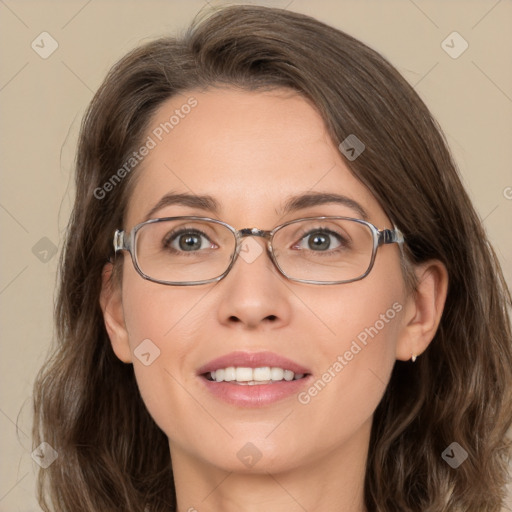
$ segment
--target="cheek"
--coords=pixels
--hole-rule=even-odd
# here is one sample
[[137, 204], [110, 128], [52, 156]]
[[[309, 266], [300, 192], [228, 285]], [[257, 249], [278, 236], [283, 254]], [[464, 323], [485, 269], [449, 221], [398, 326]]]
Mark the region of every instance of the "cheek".
[[123, 278], [123, 305], [125, 320], [132, 353], [144, 339], [151, 339], [161, 350], [172, 351], [175, 357], [185, 351], [197, 336], [201, 326], [201, 322], [197, 315], [200, 310], [201, 299], [209, 291], [203, 287], [167, 286], [151, 282], [140, 277], [130, 264], [125, 270]]
[[183, 287], [167, 287], [141, 279], [138, 275], [134, 276], [128, 274], [123, 282], [123, 305], [128, 338], [133, 358], [134, 371], [142, 398], [154, 420], [167, 433], [175, 428], [169, 421], [168, 411], [181, 405], [186, 398], [184, 387], [191, 376], [185, 372], [187, 358], [201, 330], [201, 322], [194, 318], [196, 307], [205, 291], [195, 290]]
[[318, 309], [321, 320], [330, 335], [322, 336], [324, 346], [323, 350], [333, 355], [346, 354], [346, 359], [350, 362], [364, 358], [368, 363], [372, 360], [377, 360], [387, 354], [394, 355], [395, 343], [401, 323], [401, 313], [403, 309], [403, 299], [400, 294], [390, 289], [386, 292], [375, 293], [367, 283], [360, 282], [358, 286], [354, 286], [351, 290], [350, 285], [330, 300], [325, 297], [318, 303], [323, 305]]
[[406, 298], [405, 287], [401, 272], [399, 259], [395, 257], [391, 250], [384, 254], [379, 254], [372, 271], [363, 279], [352, 283], [320, 289], [310, 289], [309, 296], [304, 293], [304, 303], [309, 304], [312, 312], [316, 318], [309, 316], [308, 323], [303, 326], [311, 332], [315, 328], [320, 335], [322, 353], [331, 357], [346, 354], [350, 363], [362, 360], [367, 364], [375, 363], [378, 369], [380, 358], [394, 360], [396, 341], [402, 325], [401, 320]]
[[376, 297], [369, 301], [364, 297], [358, 297], [352, 294], [349, 301], [329, 311], [323, 310], [323, 316], [326, 324], [330, 326], [331, 336], [321, 336], [317, 347], [322, 356], [319, 360], [324, 366], [315, 368], [326, 383], [336, 382], [340, 386], [345, 387], [353, 392], [362, 391], [367, 387], [372, 388], [374, 383], [379, 388], [386, 384], [395, 359], [396, 343], [401, 323], [402, 302], [394, 297]]
[[[395, 342], [400, 329], [403, 289], [399, 267], [394, 268], [383, 260], [364, 280], [342, 286], [324, 287], [296, 286], [287, 300], [294, 305], [283, 327], [283, 337], [287, 340], [285, 350], [304, 361], [310, 361], [315, 378], [306, 389], [290, 402], [292, 415], [274, 431], [269, 425], [274, 424], [276, 411], [272, 410], [245, 423], [234, 417], [222, 416], [239, 444], [249, 437], [263, 450], [266, 446], [266, 456], [276, 465], [281, 460], [309, 459], [348, 442], [368, 425], [385, 389], [395, 358]], [[195, 447], [202, 453], [206, 442], [210, 458], [221, 464], [229, 443], [210, 442], [204, 433], [220, 429], [193, 398], [194, 378], [190, 369], [190, 354], [198, 354], [205, 350], [209, 331], [218, 337], [224, 328], [216, 322], [220, 296], [214, 299], [207, 297], [210, 287], [168, 287], [145, 281], [129, 267], [123, 279], [123, 305], [137, 382], [146, 407], [159, 427], [178, 444]], [[269, 437], [269, 430], [275, 432]]]
[[[393, 324], [396, 316], [387, 323], [372, 313], [382, 311], [384, 316], [388, 310], [390, 318], [395, 312], [391, 304], [383, 304], [384, 308], [374, 307], [371, 314], [368, 309], [355, 320], [338, 321], [338, 335], [335, 342], [326, 342], [320, 347], [321, 355], [318, 359], [322, 363], [318, 367], [314, 380], [297, 396], [298, 406], [293, 417], [297, 424], [307, 425], [308, 441], [317, 455], [327, 454], [337, 447], [354, 445], [360, 449], [364, 448], [374, 412], [382, 398], [395, 361], [394, 345], [396, 337], [396, 328]], [[352, 302], [351, 309], [355, 311], [358, 302]], [[291, 429], [288, 433], [291, 439], [296, 432]]]
[[[315, 380], [297, 399], [303, 408], [301, 414], [310, 425], [310, 431], [317, 434], [316, 442], [319, 448], [323, 446], [327, 450], [333, 438], [346, 439], [370, 420], [385, 390], [395, 362], [396, 342], [400, 332], [404, 305], [404, 288], [399, 269], [380, 272], [378, 267], [363, 280], [318, 294], [315, 309], [320, 320], [309, 322], [309, 331], [315, 323], [318, 331], [326, 334], [317, 337], [317, 362]], [[324, 421], [327, 414], [330, 421]]]

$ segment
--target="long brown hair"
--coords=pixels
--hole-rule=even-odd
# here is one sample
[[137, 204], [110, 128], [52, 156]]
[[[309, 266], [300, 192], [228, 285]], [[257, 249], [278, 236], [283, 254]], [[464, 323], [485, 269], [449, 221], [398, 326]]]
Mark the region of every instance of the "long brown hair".
[[[436, 258], [445, 264], [449, 275], [449, 290], [440, 327], [426, 353], [414, 365], [397, 361], [382, 402], [375, 411], [365, 483], [365, 498], [368, 511], [461, 511], [498, 512], [502, 504], [511, 450], [506, 434], [512, 423], [512, 340], [510, 318], [511, 299], [498, 262], [459, 177], [436, 122], [414, 90], [382, 56], [350, 36], [305, 15], [278, 9], [252, 6], [230, 6], [195, 22], [182, 38], [162, 38], [134, 50], [114, 66], [92, 100], [82, 124], [76, 163], [76, 197], [61, 260], [56, 318], [56, 347], [37, 377], [34, 389], [34, 447], [46, 440], [60, 456], [38, 475], [39, 502], [45, 511], [117, 511], [130, 512], [175, 510], [176, 505], [168, 440], [149, 415], [139, 393], [132, 367], [116, 359], [106, 332], [99, 303], [102, 269], [111, 252], [113, 231], [122, 225], [130, 186], [137, 168], [98, 192], [145, 139], [151, 117], [165, 100], [196, 88], [227, 86], [255, 90], [278, 87], [289, 87], [312, 101], [321, 114], [336, 146], [352, 133], [364, 142], [366, 150], [347, 166], [372, 192], [390, 218], [405, 235], [405, 258], [412, 265]], [[468, 459], [455, 470], [440, 455], [454, 441], [467, 451]]]

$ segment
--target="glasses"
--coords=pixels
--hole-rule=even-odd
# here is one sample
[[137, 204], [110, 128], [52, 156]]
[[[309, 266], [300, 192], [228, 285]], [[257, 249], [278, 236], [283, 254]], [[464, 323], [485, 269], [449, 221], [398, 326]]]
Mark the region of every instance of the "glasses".
[[117, 229], [114, 236], [114, 252], [125, 250], [130, 253], [134, 267], [143, 278], [160, 284], [181, 286], [205, 284], [221, 280], [228, 274], [239, 255], [249, 264], [263, 251], [260, 245], [244, 243], [244, 237], [261, 237], [267, 239], [267, 253], [279, 272], [292, 281], [323, 285], [348, 283], [362, 279], [369, 274], [374, 263], [378, 246], [395, 243], [402, 244], [405, 240], [397, 228], [380, 230], [367, 221], [347, 217], [333, 216], [312, 217], [293, 220], [280, 225], [269, 231], [252, 228], [237, 229], [222, 221], [205, 217], [183, 216], [152, 219], [137, 225], [128, 233]]

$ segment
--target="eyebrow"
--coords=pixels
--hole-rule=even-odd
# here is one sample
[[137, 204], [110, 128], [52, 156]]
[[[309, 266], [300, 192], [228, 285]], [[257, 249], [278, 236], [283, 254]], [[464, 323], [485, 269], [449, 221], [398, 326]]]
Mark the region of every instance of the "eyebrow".
[[168, 193], [161, 198], [155, 206], [153, 206], [146, 216], [145, 220], [149, 219], [159, 210], [165, 207], [173, 205], [178, 205], [210, 211], [218, 215], [220, 208], [219, 202], [211, 196], [207, 195], [198, 195], [186, 193]]
[[362, 219], [367, 220], [368, 218], [368, 213], [358, 202], [346, 196], [334, 193], [316, 192], [310, 192], [295, 196], [288, 199], [280, 211], [277, 211], [278, 214], [284, 215], [288, 213], [315, 206], [327, 204], [340, 204], [354, 210]]
[[[368, 213], [358, 202], [346, 196], [334, 193], [316, 192], [310, 192], [289, 197], [280, 209], [274, 211], [279, 215], [284, 215], [314, 206], [318, 206], [328, 204], [340, 204], [353, 210], [364, 220], [368, 220]], [[151, 209], [146, 216], [145, 220], [150, 219], [159, 210], [165, 207], [173, 205], [187, 206], [192, 208], [196, 208], [211, 212], [218, 216], [221, 209], [220, 204], [215, 198], [209, 195], [198, 195], [186, 193], [168, 193], [161, 198]]]

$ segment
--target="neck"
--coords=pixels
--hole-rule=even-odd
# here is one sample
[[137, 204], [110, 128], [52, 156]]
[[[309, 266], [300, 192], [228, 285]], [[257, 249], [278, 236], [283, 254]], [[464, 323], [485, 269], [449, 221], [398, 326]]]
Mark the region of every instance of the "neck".
[[324, 512], [366, 512], [364, 501], [364, 483], [369, 433], [369, 427], [362, 439], [352, 440], [328, 453], [308, 457], [303, 463], [279, 472], [273, 472], [271, 467], [252, 468], [249, 472], [239, 472], [229, 468], [223, 470], [183, 451], [170, 443], [177, 500], [179, 512], [254, 512], [264, 510], [275, 512], [303, 512], [307, 511]]

